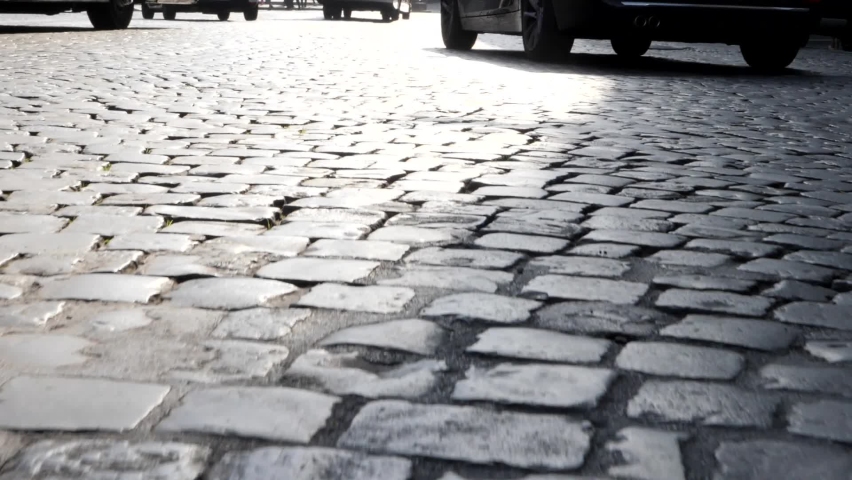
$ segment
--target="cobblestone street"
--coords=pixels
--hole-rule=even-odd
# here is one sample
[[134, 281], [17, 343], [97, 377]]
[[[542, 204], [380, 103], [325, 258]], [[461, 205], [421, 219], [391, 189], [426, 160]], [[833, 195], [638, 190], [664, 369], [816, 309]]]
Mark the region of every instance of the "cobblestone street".
[[261, 11], [257, 23], [180, 13], [177, 21], [135, 19], [127, 31], [93, 32], [85, 15], [0, 17], [0, 480], [617, 480], [851, 480], [852, 452], [852, 53], [807, 48], [784, 76], [760, 76], [746, 67], [736, 46], [658, 45], [637, 65], [620, 64], [606, 42], [578, 41], [568, 63], [538, 64], [526, 61], [517, 38], [484, 35], [471, 53], [452, 53], [442, 47], [438, 14], [414, 12], [411, 19], [382, 24], [378, 13], [356, 13], [357, 21], [323, 21], [321, 11]]

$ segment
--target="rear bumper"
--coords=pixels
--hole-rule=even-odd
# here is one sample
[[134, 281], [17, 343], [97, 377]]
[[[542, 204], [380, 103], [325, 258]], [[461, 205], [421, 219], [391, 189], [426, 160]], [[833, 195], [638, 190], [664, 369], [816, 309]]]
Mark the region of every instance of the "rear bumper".
[[187, 12], [218, 13], [224, 11], [240, 12], [244, 10], [246, 6], [256, 4], [258, 0], [154, 0], [152, 1], [148, 0], [148, 4], [158, 9], [167, 8], [176, 12]]
[[[745, 6], [742, 1], [735, 5], [725, 5], [725, 0], [700, 2], [693, 0], [681, 3], [676, 0], [659, 1], [641, 0], [552, 0], [560, 29], [577, 38], [594, 38], [607, 39], [617, 35], [636, 34], [663, 41], [739, 44], [752, 38], [764, 37], [768, 34], [776, 35], [780, 32], [804, 44], [810, 32], [819, 21], [818, 13], [801, 6], [774, 6], [765, 2], [760, 6]], [[641, 26], [643, 20], [654, 19], [646, 26]]]

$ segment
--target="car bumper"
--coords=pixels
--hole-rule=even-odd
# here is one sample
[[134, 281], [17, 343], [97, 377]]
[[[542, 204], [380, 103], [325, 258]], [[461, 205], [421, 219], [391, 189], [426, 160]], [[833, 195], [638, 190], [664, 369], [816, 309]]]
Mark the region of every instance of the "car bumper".
[[671, 41], [724, 43], [738, 44], [749, 39], [782, 32], [804, 43], [808, 34], [818, 22], [818, 14], [811, 9], [802, 5], [793, 6], [789, 3], [775, 6], [766, 2], [758, 6], [751, 6], [741, 2], [735, 5], [726, 5], [724, 0], [716, 1], [684, 1], [608, 0], [552, 0], [560, 29], [570, 31], [577, 38], [608, 38], [629, 33], [647, 36], [654, 40]]

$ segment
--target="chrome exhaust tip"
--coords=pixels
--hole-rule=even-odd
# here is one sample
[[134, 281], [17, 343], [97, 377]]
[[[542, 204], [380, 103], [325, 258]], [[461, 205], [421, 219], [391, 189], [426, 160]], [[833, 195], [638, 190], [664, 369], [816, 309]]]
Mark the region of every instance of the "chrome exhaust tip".
[[634, 26], [641, 28], [642, 28], [646, 27], [648, 23], [647, 19], [643, 16], [636, 16], [633, 22]]
[[647, 25], [650, 27], [655, 29], [660, 27], [661, 23], [661, 19], [657, 17], [653, 16], [651, 16], [648, 20]]

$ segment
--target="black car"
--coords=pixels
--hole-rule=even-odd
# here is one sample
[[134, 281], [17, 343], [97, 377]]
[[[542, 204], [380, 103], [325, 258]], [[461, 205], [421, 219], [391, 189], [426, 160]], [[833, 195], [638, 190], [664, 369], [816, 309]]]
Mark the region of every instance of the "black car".
[[161, 10], [165, 20], [175, 20], [178, 12], [197, 12], [205, 14], [216, 14], [219, 20], [226, 21], [230, 18], [230, 13], [242, 13], [246, 21], [255, 21], [258, 16], [258, 0], [149, 0], [143, 11], [143, 18], [153, 18], [154, 11]]
[[852, 0], [822, 0], [819, 5], [819, 10], [822, 21], [817, 33], [825, 34], [836, 38], [841, 48], [847, 51], [852, 51]]
[[720, 43], [739, 45], [744, 59], [750, 66], [764, 70], [785, 69], [795, 58], [819, 19], [814, 0], [441, 0], [441, 18], [444, 43], [447, 48], [463, 50], [472, 48], [479, 33], [498, 33], [522, 36], [525, 51], [530, 58], [540, 60], [552, 59], [569, 52], [575, 39], [599, 39], [610, 40], [615, 53], [622, 57], [635, 58], [645, 54], [653, 41], [705, 43]]
[[0, 13], [5, 14], [11, 13], [16, 14], [42, 14], [53, 15], [65, 12], [86, 12], [91, 23], [95, 29], [104, 30], [124, 29], [128, 27], [132, 18], [134, 10], [133, 0], [97, 0], [75, 1], [14, 0], [10, 1], [0, 0]]

